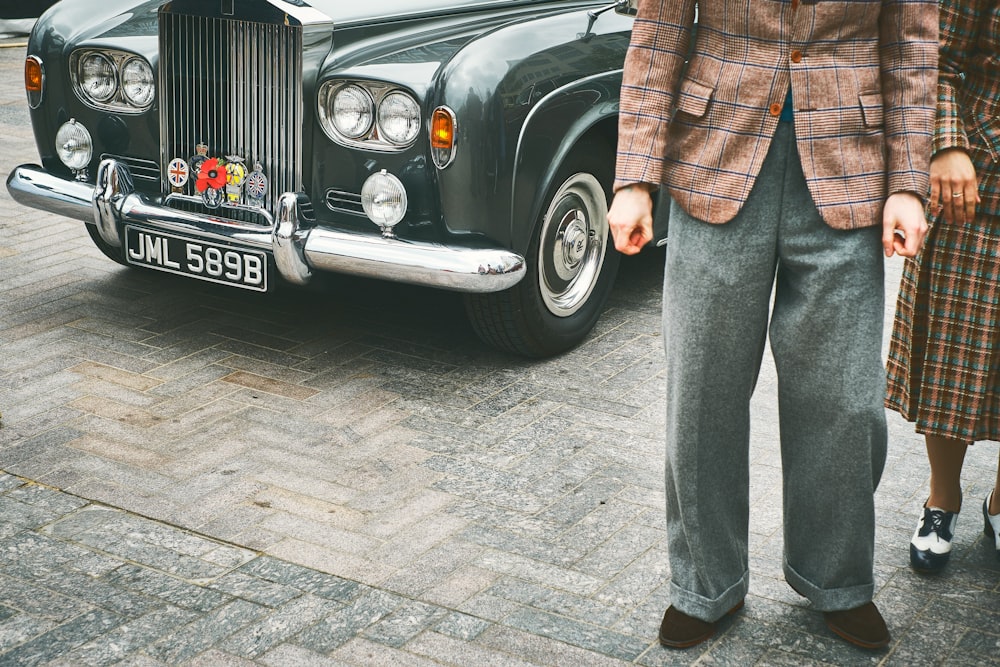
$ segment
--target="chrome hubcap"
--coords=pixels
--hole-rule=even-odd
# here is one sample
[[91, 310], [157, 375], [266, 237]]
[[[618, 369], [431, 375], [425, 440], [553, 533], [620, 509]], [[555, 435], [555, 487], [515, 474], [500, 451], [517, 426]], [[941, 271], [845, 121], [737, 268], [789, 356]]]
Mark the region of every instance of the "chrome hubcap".
[[543, 219], [539, 249], [539, 287], [542, 298], [549, 312], [559, 317], [569, 317], [586, 303], [599, 278], [605, 255], [608, 232], [607, 215], [607, 204], [603, 189], [594, 176], [580, 172], [568, 178], [554, 196]]

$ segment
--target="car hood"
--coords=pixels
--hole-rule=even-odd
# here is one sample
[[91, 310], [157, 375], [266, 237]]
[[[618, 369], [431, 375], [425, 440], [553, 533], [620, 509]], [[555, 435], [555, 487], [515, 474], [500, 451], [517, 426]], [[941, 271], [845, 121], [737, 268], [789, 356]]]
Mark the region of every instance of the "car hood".
[[[411, 17], [454, 14], [492, 8], [503, 9], [541, 4], [547, 0], [360, 0], [353, 2], [342, 0], [236, 0], [246, 4], [270, 5], [303, 23], [332, 22], [335, 26], [362, 25], [396, 21]], [[54, 29], [69, 38], [102, 40], [126, 37], [150, 37], [156, 34], [156, 13], [161, 6], [174, 3], [169, 0], [132, 0], [132, 2], [94, 3], [87, 0], [63, 0], [41, 18], [36, 29]], [[205, 11], [211, 11], [215, 3], [207, 0], [202, 4]]]

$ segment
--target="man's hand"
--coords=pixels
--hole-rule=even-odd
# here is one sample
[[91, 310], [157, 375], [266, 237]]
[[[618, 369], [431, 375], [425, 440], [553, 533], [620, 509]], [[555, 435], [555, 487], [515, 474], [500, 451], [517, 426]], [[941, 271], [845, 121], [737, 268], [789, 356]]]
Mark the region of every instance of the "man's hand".
[[914, 193], [898, 192], [889, 196], [885, 203], [883, 215], [883, 235], [882, 239], [885, 256], [890, 257], [895, 253], [905, 257], [913, 257], [919, 252], [928, 228], [921, 200]]
[[976, 207], [980, 201], [975, 167], [965, 150], [958, 148], [951, 148], [935, 153], [930, 165], [931, 190], [930, 197], [930, 207], [933, 215], [943, 211], [943, 218], [948, 223], [968, 223], [974, 219]]
[[607, 217], [617, 250], [625, 255], [635, 255], [652, 239], [652, 199], [649, 184], [637, 183], [621, 188], [615, 195]]

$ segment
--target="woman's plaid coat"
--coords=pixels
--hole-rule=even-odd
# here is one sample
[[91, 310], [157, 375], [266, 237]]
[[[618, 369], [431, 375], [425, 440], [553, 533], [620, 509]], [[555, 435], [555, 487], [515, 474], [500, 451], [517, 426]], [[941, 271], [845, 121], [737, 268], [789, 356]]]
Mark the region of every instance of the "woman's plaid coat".
[[887, 364], [888, 380], [887, 406], [900, 412], [908, 421], [914, 421], [918, 432], [973, 442], [977, 440], [1000, 440], [1000, 3], [996, 0], [941, 0], [938, 105], [934, 151], [957, 147], [968, 150], [976, 170], [981, 201], [972, 223], [950, 224], [940, 220], [933, 224], [920, 255], [905, 263]]

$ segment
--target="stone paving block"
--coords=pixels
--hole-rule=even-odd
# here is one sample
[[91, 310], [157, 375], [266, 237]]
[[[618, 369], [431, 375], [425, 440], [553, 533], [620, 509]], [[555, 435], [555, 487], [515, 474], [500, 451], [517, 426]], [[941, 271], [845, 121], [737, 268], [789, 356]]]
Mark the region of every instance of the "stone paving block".
[[256, 661], [233, 655], [217, 649], [210, 649], [189, 660], [184, 663], [185, 667], [253, 667], [259, 664]]
[[503, 625], [494, 625], [476, 639], [472, 646], [479, 646], [508, 653], [521, 659], [549, 667], [624, 667], [629, 662], [574, 646], [531, 632], [526, 632]]
[[972, 656], [977, 655], [985, 662], [1000, 654], [1000, 629], [995, 628], [971, 628], [962, 635], [956, 647], [955, 653], [960, 653]]
[[[100, 545], [100, 538], [110, 533], [122, 540], [130, 540], [140, 546], [147, 546], [154, 551], [151, 559], [131, 558], [134, 562], [169, 571], [163, 564], [172, 565], [178, 557], [199, 558], [210, 552], [218, 552], [220, 548], [230, 549], [236, 559], [235, 564], [248, 561], [254, 557], [253, 551], [231, 547], [224, 547], [221, 543], [187, 531], [112, 509], [92, 506], [53, 525], [49, 531], [56, 535], [71, 535], [83, 544], [91, 543], [97, 549]], [[166, 553], [166, 561], [161, 560]]]
[[516, 653], [484, 647], [474, 643], [470, 644], [459, 639], [435, 632], [427, 632], [414, 639], [405, 647], [408, 651], [422, 655], [432, 660], [438, 660], [450, 665], [465, 665], [472, 664], [484, 667], [528, 667], [532, 665], [544, 665], [544, 662], [531, 662]]
[[290, 514], [328, 526], [355, 531], [359, 529], [366, 521], [366, 514], [353, 509], [335, 501], [320, 500], [309, 494], [298, 491], [296, 485], [290, 484], [288, 488], [268, 487], [257, 494], [254, 502], [268, 508], [277, 510], [283, 514]]
[[282, 644], [258, 658], [257, 662], [272, 667], [349, 667], [348, 663], [319, 654], [302, 647], [290, 644]]
[[[400, 529], [390, 534], [392, 538], [382, 542], [381, 546], [368, 554], [369, 558], [392, 567], [403, 567], [417, 560], [422, 555], [444, 543], [449, 543], [462, 533], [468, 522], [463, 519], [445, 514], [427, 511], [427, 504], [442, 509], [447, 505], [439, 504], [451, 501], [446, 495], [429, 492], [426, 497], [423, 493], [411, 503], [406, 503], [404, 507], [418, 506], [422, 510], [416, 512], [412, 522], [400, 523]], [[381, 529], [398, 514], [407, 515], [405, 508], [397, 511], [390, 510], [376, 515], [370, 519], [379, 527], [371, 531], [381, 535]], [[390, 514], [389, 518], [382, 520], [382, 514]], [[367, 525], [360, 528], [368, 534]]]
[[597, 478], [591, 478], [550, 505], [543, 511], [538, 514], [539, 518], [552, 521], [570, 527], [603, 503], [606, 503], [620, 491], [625, 486], [621, 481]]
[[18, 500], [11, 492], [0, 497], [0, 522], [22, 528], [36, 528], [44, 525], [52, 521], [60, 515], [56, 512], [51, 511], [43, 507], [33, 506]]
[[242, 566], [238, 573], [296, 589], [320, 597], [347, 604], [369, 591], [357, 583], [291, 563], [267, 556], [261, 556]]
[[20, 532], [7, 538], [0, 540], [0, 573], [13, 577], [29, 581], [54, 573], [66, 571], [73, 571], [96, 575], [106, 572], [115, 565], [114, 560], [78, 545], [69, 543], [32, 532]]
[[557, 524], [540, 519], [536, 515], [528, 514], [472, 501], [459, 501], [452, 505], [448, 511], [469, 521], [481, 524], [494, 530], [508, 531], [513, 535], [542, 539], [547, 536], [559, 533], [561, 527]]
[[437, 606], [413, 600], [405, 600], [402, 605], [366, 629], [363, 634], [367, 638], [375, 642], [396, 648], [402, 647], [408, 641], [425, 630], [431, 627], [447, 616], [448, 610]]
[[[147, 469], [162, 467], [169, 459], [158, 452], [102, 436], [88, 434], [76, 439], [68, 445], [84, 453], [104, 458], [132, 467]], [[138, 414], [134, 409], [122, 412], [123, 417], [122, 422], [138, 426], [138, 422], [134, 419]], [[79, 406], [79, 401], [73, 404]]]
[[251, 659], [255, 658], [287, 640], [298, 633], [303, 629], [312, 625], [321, 619], [339, 612], [343, 606], [331, 600], [306, 594], [280, 606], [270, 614], [232, 634], [218, 645], [222, 650], [235, 655]]
[[104, 610], [90, 610], [62, 624], [44, 632], [0, 655], [0, 661], [10, 664], [25, 665], [40, 665], [58, 658], [79, 646], [118, 627], [124, 621], [120, 616]]
[[317, 394], [318, 390], [270, 378], [245, 371], [235, 371], [221, 378], [222, 381], [232, 383], [258, 391], [303, 401]]
[[412, 653], [372, 642], [361, 638], [350, 641], [332, 654], [333, 658], [346, 664], [359, 666], [370, 665], [379, 665], [379, 667], [436, 667], [442, 664], [437, 661], [417, 656]]
[[488, 591], [478, 594], [459, 605], [458, 610], [473, 616], [500, 623], [510, 615], [522, 609], [523, 605], [508, 599], [492, 594]]
[[442, 579], [474, 561], [484, 549], [473, 544], [458, 542], [448, 542], [428, 551], [411, 561], [402, 569], [381, 584], [387, 589], [406, 595], [417, 597], [429, 588], [440, 583]]
[[230, 595], [193, 584], [160, 572], [130, 564], [125, 564], [105, 576], [106, 581], [116, 586], [156, 597], [171, 605], [200, 612], [209, 612], [218, 608], [233, 599]]
[[0, 575], [0, 586], [5, 616], [9, 616], [12, 609], [39, 619], [45, 619], [56, 622], [61, 622], [81, 614], [92, 607], [76, 597], [64, 596], [48, 589], [32, 580]]
[[58, 625], [58, 621], [22, 613], [17, 613], [11, 616], [5, 616], [0, 622], [0, 663], [6, 663], [5, 652], [28, 641], [33, 637], [47, 632]]
[[435, 632], [467, 642], [475, 639], [491, 626], [491, 622], [460, 612], [451, 612], [446, 616], [433, 628]]
[[276, 514], [261, 522], [261, 527], [278, 532], [300, 541], [331, 548], [357, 556], [362, 556], [381, 546], [381, 541], [355, 532], [317, 521], [310, 520], [300, 516], [285, 514]]
[[303, 594], [303, 590], [267, 581], [260, 578], [248, 576], [240, 572], [232, 572], [217, 579], [209, 584], [209, 588], [268, 607], [277, 607]]
[[597, 626], [583, 623], [564, 617], [531, 609], [523, 609], [512, 614], [504, 620], [505, 624], [520, 630], [547, 637], [575, 646], [626, 661], [634, 661], [648, 648], [648, 642]]
[[512, 554], [499, 552], [494, 550], [486, 550], [475, 562], [476, 566], [502, 574], [517, 577], [554, 588], [571, 591], [587, 595], [591, 594], [601, 587], [603, 581], [594, 577]]
[[192, 622], [196, 616], [195, 612], [167, 606], [158, 608], [124, 622], [119, 626], [60, 657], [57, 663], [68, 665], [106, 665], [117, 664], [135, 654], [149, 644], [172, 632], [177, 626]]
[[204, 385], [220, 380], [231, 372], [228, 368], [215, 364], [211, 364], [197, 369], [182, 376], [165, 381], [149, 391], [156, 395], [167, 398], [177, 398]]
[[69, 598], [74, 598], [93, 607], [107, 610], [120, 615], [124, 618], [134, 617], [152, 610], [163, 605], [161, 601], [140, 591], [129, 591], [110, 584], [93, 574], [84, 574], [70, 570], [47, 573], [34, 580], [40, 585]]
[[13, 475], [10, 475], [0, 470], [0, 494], [4, 494], [9, 492], [13, 489], [16, 489], [25, 485], [25, 482]]
[[269, 546], [269, 553], [275, 557], [296, 562], [312, 568], [372, 586], [378, 586], [395, 571], [395, 568], [388, 567], [376, 561], [327, 546], [323, 546], [290, 538], [286, 538]]
[[456, 608], [469, 599], [487, 589], [496, 581], [497, 577], [495, 573], [473, 566], [469, 566], [460, 568], [440, 579], [432, 586], [422, 591], [421, 598], [430, 603], [451, 608]]
[[153, 644], [144, 651], [156, 659], [172, 664], [182, 663], [219, 644], [232, 634], [257, 621], [268, 613], [268, 608], [238, 599], [227, 603], [207, 614], [199, 617], [192, 622], [179, 627], [173, 632]]
[[299, 633], [294, 639], [294, 643], [316, 653], [327, 654], [346, 643], [406, 603], [406, 599], [375, 589], [369, 589], [362, 595], [337, 612], [322, 619], [317, 623]]

